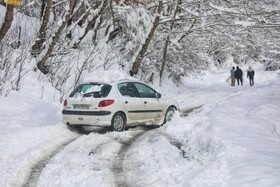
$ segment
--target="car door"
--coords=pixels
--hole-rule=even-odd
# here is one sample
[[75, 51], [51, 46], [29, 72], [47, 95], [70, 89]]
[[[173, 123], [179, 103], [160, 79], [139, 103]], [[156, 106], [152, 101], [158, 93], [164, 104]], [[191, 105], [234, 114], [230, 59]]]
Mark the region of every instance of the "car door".
[[139, 96], [139, 94], [135, 86], [132, 82], [122, 82], [124, 83], [119, 83], [117, 86], [120, 93], [120, 96], [124, 106], [128, 119], [129, 117], [128, 122], [134, 123], [137, 122], [142, 122], [143, 120], [143, 105], [142, 101]]
[[136, 82], [135, 83], [134, 82], [135, 86], [136, 87], [143, 104], [143, 119], [150, 120], [157, 120], [161, 118], [163, 114], [164, 105], [162, 102], [160, 97], [157, 97], [158, 93], [155, 90], [148, 86], [142, 83]]

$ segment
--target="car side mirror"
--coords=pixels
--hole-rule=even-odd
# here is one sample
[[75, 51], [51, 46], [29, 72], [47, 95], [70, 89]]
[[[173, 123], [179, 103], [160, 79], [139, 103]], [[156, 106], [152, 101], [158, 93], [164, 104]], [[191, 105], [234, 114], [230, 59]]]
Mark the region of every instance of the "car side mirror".
[[159, 93], [157, 93], [155, 94], [157, 99], [161, 98], [161, 94]]

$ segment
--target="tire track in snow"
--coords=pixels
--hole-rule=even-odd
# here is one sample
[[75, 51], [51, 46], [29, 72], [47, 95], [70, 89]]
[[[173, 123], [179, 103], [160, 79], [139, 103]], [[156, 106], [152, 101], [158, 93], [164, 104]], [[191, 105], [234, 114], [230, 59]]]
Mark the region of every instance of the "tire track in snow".
[[131, 138], [127, 141], [126, 142], [122, 142], [122, 145], [118, 153], [116, 154], [118, 155], [116, 159], [114, 161], [112, 170], [116, 180], [116, 186], [121, 187], [126, 187], [131, 186], [127, 184], [126, 176], [125, 172], [123, 168], [123, 162], [125, 158], [126, 154], [134, 142], [135, 142], [140, 138], [145, 135], [148, 131], [145, 130], [137, 134]]
[[[81, 128], [77, 128], [69, 127], [69, 130], [73, 132], [77, 133], [77, 137], [74, 138], [69, 140], [61, 145], [56, 149], [39, 161], [32, 167], [31, 172], [27, 180], [23, 185], [23, 187], [36, 187], [40, 177], [41, 173], [44, 168], [54, 156], [60, 152], [68, 145], [73, 142], [80, 137], [85, 134], [89, 134], [91, 132], [87, 131], [86, 131]], [[107, 131], [100, 131], [99, 133], [104, 133]]]
[[[152, 131], [159, 132], [154, 128], [147, 127], [142, 131], [126, 141], [122, 141], [118, 140], [116, 140], [122, 144], [122, 145], [118, 153], [117, 152], [117, 157], [114, 161], [112, 170], [114, 174], [116, 181], [116, 185], [122, 187], [130, 186], [127, 182], [125, 172], [123, 168], [123, 162], [125, 158], [126, 154], [133, 144], [148, 133], [148, 132]], [[76, 129], [70, 128], [69, 130], [76, 132], [78, 136], [77, 137], [66, 142], [53, 151], [38, 162], [34, 166], [27, 180], [24, 184], [23, 187], [36, 187], [37, 184], [42, 171], [52, 158], [60, 152], [68, 145], [73, 142], [81, 136], [85, 134], [89, 134], [90, 132], [83, 131], [82, 129]], [[168, 136], [168, 135], [161, 132], [160, 135], [164, 136], [168, 139], [169, 139], [171, 144], [178, 147], [181, 143]], [[199, 108], [200, 107], [195, 107], [189, 109], [183, 110], [183, 114], [180, 116], [186, 116], [190, 113], [195, 109]], [[95, 131], [95, 133], [104, 134], [108, 132], [107, 128], [101, 130]], [[94, 153], [95, 152], [90, 152], [89, 155]]]
[[33, 167], [31, 172], [27, 180], [23, 186], [24, 187], [36, 187], [39, 180], [40, 175], [43, 169], [54, 156], [64, 149], [67, 145], [71, 143], [81, 136], [81, 135], [77, 137], [68, 141], [60, 146], [54, 151], [52, 152], [41, 160]]
[[[154, 131], [160, 135], [166, 137], [164, 138], [168, 139], [171, 144], [179, 149], [183, 158], [187, 158], [184, 151], [181, 147], [182, 147], [182, 142], [178, 140], [175, 139], [167, 134], [158, 131], [157, 128], [148, 128], [148, 127], [143, 131], [139, 133], [138, 133], [134, 136], [126, 141], [119, 142], [122, 144], [122, 145], [118, 153], [117, 152], [117, 157], [114, 161], [112, 170], [115, 177], [116, 182], [116, 186], [121, 187], [128, 187], [132, 185], [129, 185], [127, 180], [125, 170], [123, 167], [123, 162], [128, 151], [132, 146], [133, 144], [141, 139], [143, 139], [144, 136], [148, 135], [149, 132]], [[181, 116], [183, 117], [188, 116], [189, 113], [194, 112], [192, 111], [199, 108], [203, 105], [195, 107], [181, 110], [180, 115]]]
[[[126, 155], [129, 150], [133, 145], [133, 144], [147, 136], [152, 133], [157, 134], [166, 138], [173, 146], [177, 147], [183, 159], [187, 158], [189, 157], [185, 155], [185, 151], [182, 149], [183, 143], [179, 140], [178, 140], [163, 132], [158, 130], [159, 129], [147, 129], [137, 134], [125, 142], [121, 142], [122, 144], [121, 148], [117, 154], [118, 155], [116, 159], [114, 161], [112, 171], [115, 177], [117, 187], [128, 187], [133, 186], [128, 183], [126, 175], [126, 172], [124, 168], [123, 162], [125, 159]], [[138, 177], [134, 178], [137, 179], [137, 178]]]

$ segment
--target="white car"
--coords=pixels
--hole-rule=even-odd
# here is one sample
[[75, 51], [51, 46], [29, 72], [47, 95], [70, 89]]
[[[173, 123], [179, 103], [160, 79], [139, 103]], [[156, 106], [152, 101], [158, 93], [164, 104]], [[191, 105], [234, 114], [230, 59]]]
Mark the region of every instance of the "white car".
[[142, 82], [134, 80], [120, 80], [112, 82], [89, 82], [83, 83], [76, 87], [65, 101], [62, 113], [64, 123], [70, 126], [80, 126], [89, 125], [106, 127], [107, 126], [111, 126], [114, 131], [122, 131], [127, 127], [146, 124], [147, 125], [161, 125], [170, 120], [173, 115], [174, 111], [179, 109], [178, 103], [173, 99], [162, 95], [146, 84]]

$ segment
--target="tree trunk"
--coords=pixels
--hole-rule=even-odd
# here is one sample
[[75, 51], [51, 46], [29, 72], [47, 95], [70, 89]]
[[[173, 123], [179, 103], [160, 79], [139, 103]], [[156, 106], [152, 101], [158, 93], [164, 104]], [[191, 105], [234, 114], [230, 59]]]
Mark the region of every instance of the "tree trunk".
[[[66, 37], [70, 40], [72, 39], [72, 30], [68, 30], [67, 35], [66, 33]], [[68, 20], [67, 27], [67, 28], [71, 26], [73, 22], [73, 16], [70, 16], [72, 17]], [[75, 0], [74, 5], [75, 8], [77, 5], [77, 0]]]
[[115, 17], [115, 13], [113, 9], [113, 0], [108, 0], [110, 1], [109, 4], [110, 10], [112, 17], [114, 27], [115, 26], [116, 18]]
[[44, 8], [44, 13], [42, 15], [42, 22], [39, 31], [38, 36], [31, 48], [31, 54], [33, 57], [37, 57], [42, 51], [42, 46], [45, 41], [46, 37], [46, 32], [50, 14], [52, 5], [52, 0], [46, 0], [46, 6]]
[[160, 82], [162, 79], [163, 74], [167, 59], [168, 46], [170, 42], [170, 36], [173, 30], [175, 22], [175, 19], [177, 15], [179, 8], [180, 0], [177, 0], [177, 4], [175, 9], [174, 11], [173, 18], [170, 25], [170, 30], [168, 36], [167, 36], [165, 44], [163, 53], [163, 57], [162, 64], [160, 72]]
[[110, 0], [105, 0], [103, 3], [102, 7], [101, 7], [99, 12], [98, 12], [96, 16], [95, 16], [89, 21], [87, 26], [83, 34], [78, 40], [78, 42], [74, 44], [74, 47], [77, 47], [87, 34], [92, 28], [94, 24], [95, 25], [98, 18], [103, 14], [106, 9], [108, 5], [108, 1]]
[[119, 23], [119, 20], [116, 19], [114, 10], [113, 9], [113, 5], [112, 0], [110, 0], [110, 4], [109, 5], [110, 11], [112, 18], [113, 23], [112, 26], [113, 24], [113, 29], [109, 34], [109, 35], [108, 39], [106, 43], [107, 43], [115, 38], [116, 38], [116, 37], [121, 30], [122, 32], [122, 28]]
[[13, 15], [14, 5], [11, 5], [7, 4], [6, 7], [6, 12], [4, 22], [0, 30], [0, 44], [2, 40], [4, 38], [11, 26], [13, 19]]
[[135, 63], [134, 61], [133, 66], [129, 73], [130, 73], [130, 76], [133, 76], [138, 73], [139, 68], [141, 64], [143, 58], [153, 38], [155, 32], [159, 24], [160, 19], [160, 15], [163, 8], [163, 4], [162, 0], [160, 0], [159, 3], [157, 11], [157, 15], [154, 21], [153, 26], [147, 38], [146, 39], [145, 43], [143, 44], [141, 49], [137, 57], [136, 58]]
[[43, 16], [45, 11], [46, 5], [46, 0], [42, 0], [41, 10], [40, 14], [40, 18], [41, 20]]
[[67, 24], [73, 13], [74, 6], [75, 2], [75, 0], [70, 0], [69, 5], [68, 13], [66, 15], [64, 20], [53, 37], [52, 36], [52, 41], [47, 50], [47, 51], [43, 57], [38, 63], [37, 66], [38, 68], [43, 74], [47, 74], [49, 72], [48, 68], [45, 64], [46, 61], [51, 54], [55, 46], [58, 41], [63, 30]]
[[100, 17], [100, 22], [99, 20], [98, 24], [95, 29], [94, 32], [92, 41], [95, 46], [96, 44], [97, 34], [99, 29], [101, 28], [102, 22], [102, 17]]
[[170, 34], [168, 34], [168, 35], [165, 42], [164, 48], [162, 61], [162, 65], [160, 71], [160, 82], [161, 82], [163, 74], [167, 59], [167, 55], [168, 47], [170, 40]]

